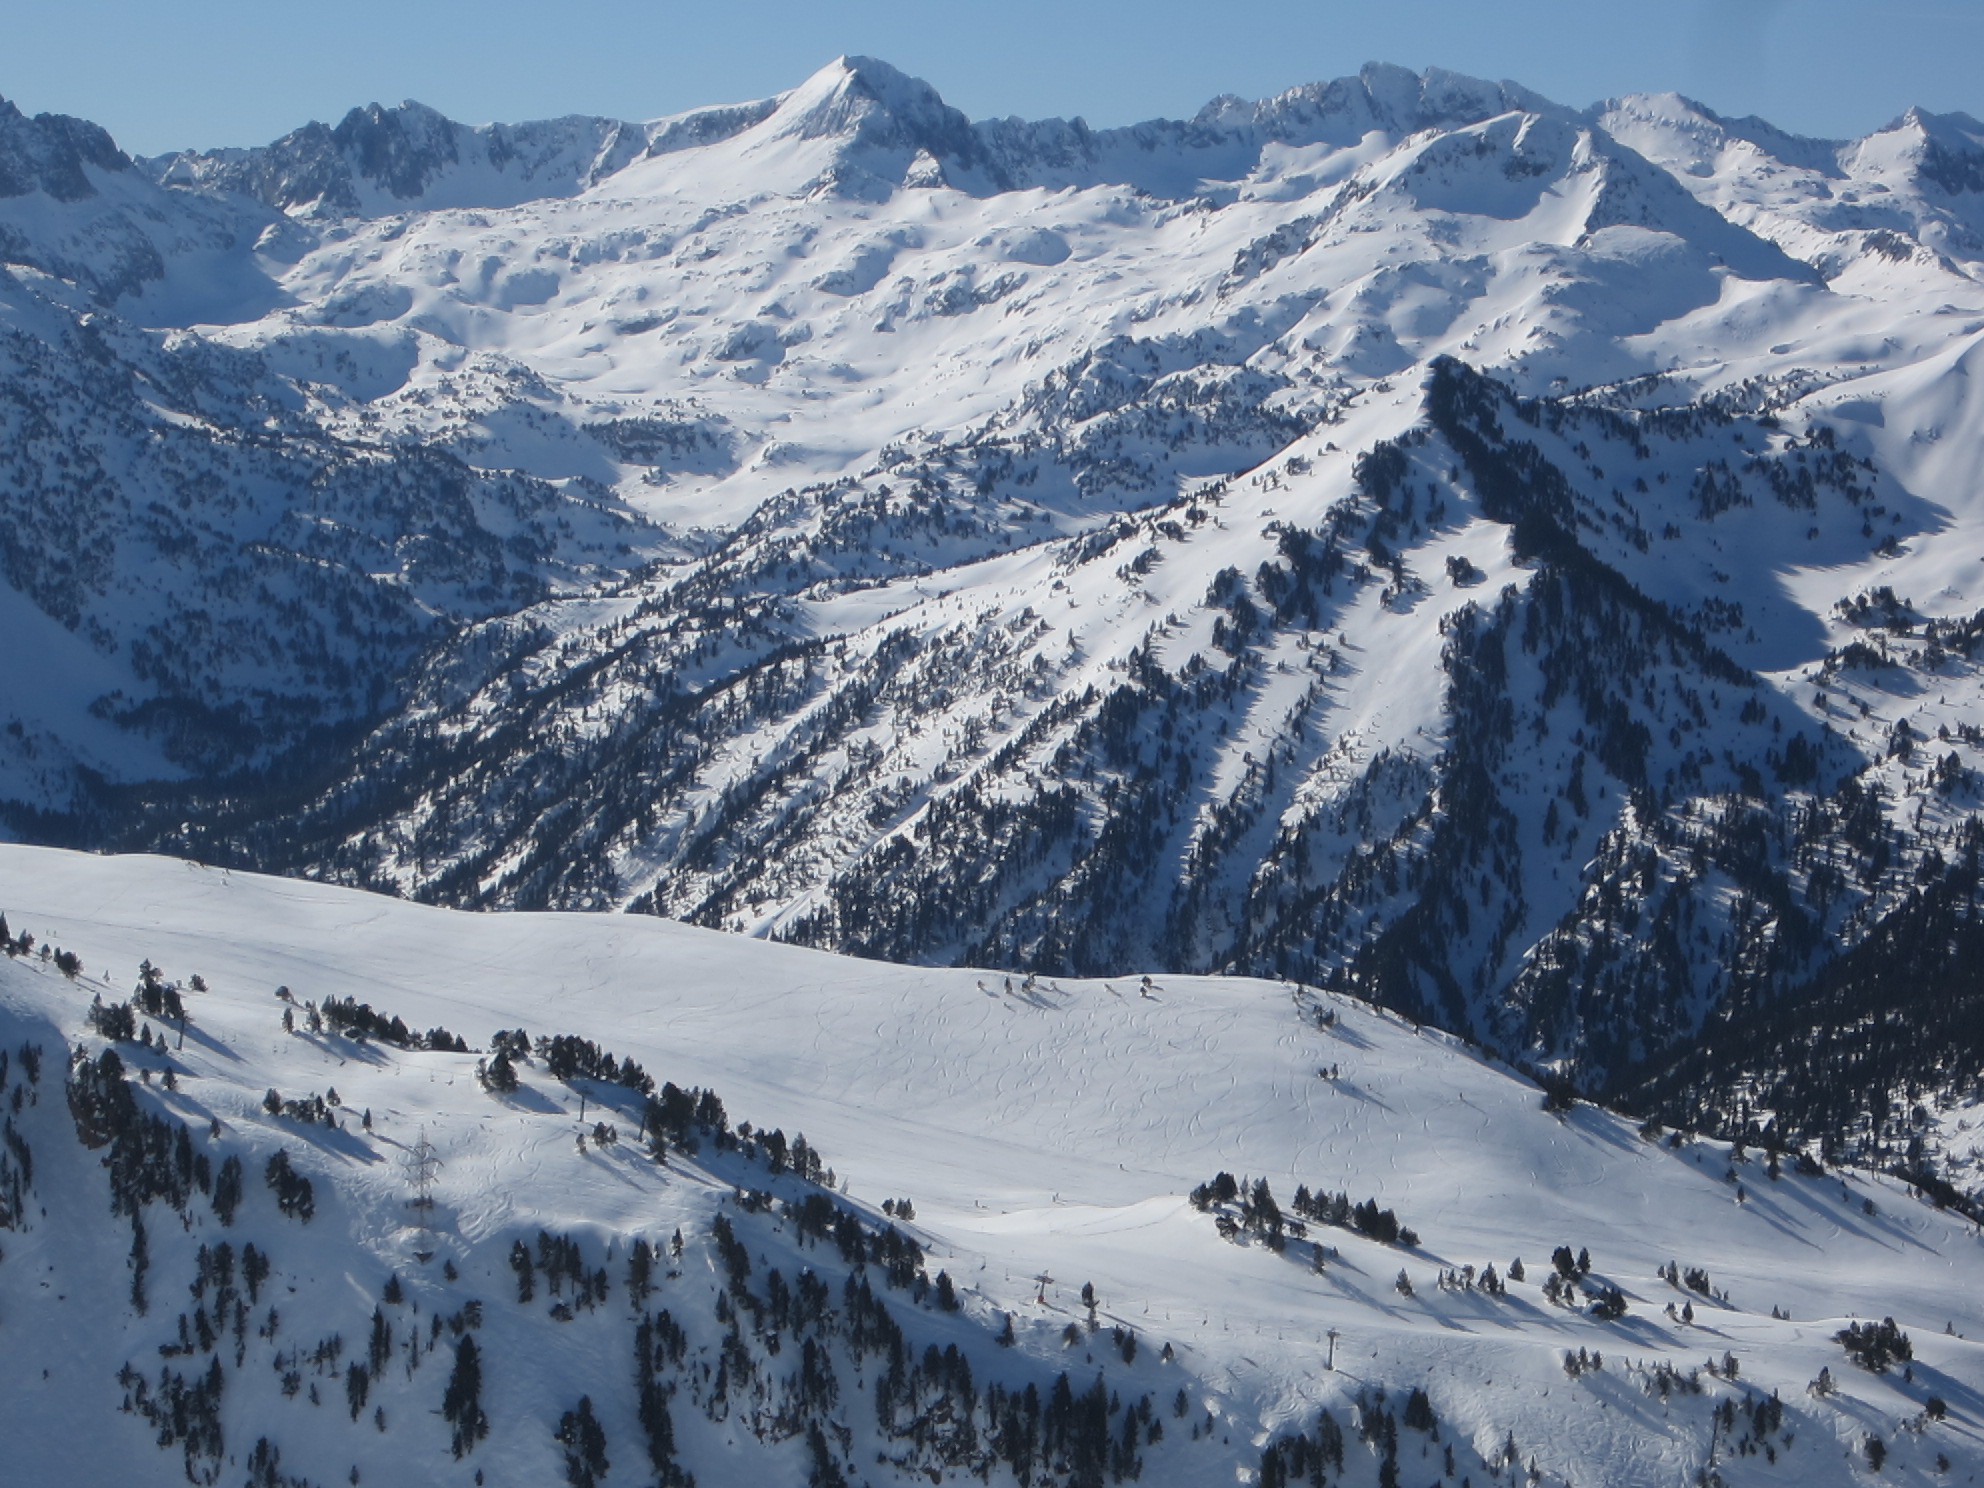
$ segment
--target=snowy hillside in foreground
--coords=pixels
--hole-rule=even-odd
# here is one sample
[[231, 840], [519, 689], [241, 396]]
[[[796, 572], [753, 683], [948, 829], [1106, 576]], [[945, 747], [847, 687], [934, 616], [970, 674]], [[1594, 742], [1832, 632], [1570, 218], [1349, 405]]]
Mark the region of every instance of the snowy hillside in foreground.
[[[0, 1156], [0, 1331], [7, 1341], [6, 1460], [23, 1482], [559, 1482], [586, 1396], [615, 1482], [816, 1483], [1010, 1482], [1026, 1441], [1059, 1442], [1022, 1463], [1035, 1483], [1141, 1483], [1855, 1483], [1872, 1481], [1868, 1437], [1880, 1439], [1882, 1482], [1969, 1483], [1984, 1464], [1984, 1249], [1973, 1227], [1864, 1172], [1766, 1174], [1766, 1153], [1663, 1140], [1586, 1105], [1552, 1116], [1532, 1085], [1447, 1039], [1356, 1003], [1266, 982], [1186, 978], [1016, 983], [971, 971], [892, 968], [635, 917], [462, 914], [170, 860], [0, 848], [0, 899], [11, 929], [82, 958], [74, 980], [37, 952], [0, 962], [7, 1144]], [[843, 1181], [828, 1200], [876, 1237], [905, 1197], [927, 1285], [876, 1260], [856, 1270], [833, 1239], [805, 1239], [798, 1210], [828, 1193], [703, 1129], [657, 1164], [635, 1138], [640, 1099], [623, 1085], [554, 1079], [537, 1058], [509, 1096], [482, 1090], [474, 1071], [496, 1028], [591, 1038], [660, 1080], [717, 1091], [731, 1121], [805, 1137]], [[1390, 1209], [1417, 1234], [1408, 1246], [1318, 1225], [1277, 1253], [1252, 1229], [1230, 1242], [1187, 1195], [1222, 1170], [1266, 1179], [1285, 1210], [1299, 1184]], [[136, 1111], [164, 1121], [154, 1157], [77, 1144], [108, 1105], [89, 1003], [121, 1004], [147, 959], [180, 989], [189, 1021], [141, 1018], [145, 1041], [118, 1044]], [[311, 1029], [331, 998], [467, 1036], [477, 1053], [433, 1052]], [[1878, 1375], [1851, 1363], [1835, 1333], [1892, 1316], [1913, 1352]], [[488, 1436], [451, 1455], [450, 1389], [472, 1339]], [[1553, 1304], [1542, 1289], [1556, 1246], [1590, 1250], [1589, 1293]], [[310, 1186], [309, 1219], [283, 1216], [263, 1171], [277, 1150]], [[1520, 1259], [1527, 1275], [1499, 1296], [1441, 1275]], [[195, 1172], [218, 1176], [233, 1157], [246, 1178], [227, 1225]], [[406, 1155], [425, 1139], [439, 1161], [424, 1229]], [[98, 1154], [127, 1192], [142, 1192], [143, 1272]], [[657, 1250], [649, 1295], [628, 1290], [639, 1240]], [[1617, 1286], [1625, 1315], [1594, 1317], [1589, 1298]], [[1671, 1263], [1707, 1273], [1698, 1290], [1656, 1276]], [[603, 1117], [620, 1130], [611, 1147], [575, 1141]], [[672, 1450], [649, 1458], [660, 1399]], [[649, 1347], [645, 1417], [636, 1333]], [[518, 1241], [534, 1295], [519, 1303]], [[584, 1283], [562, 1274], [569, 1239]], [[64, 1074], [96, 1093], [74, 1105]]]

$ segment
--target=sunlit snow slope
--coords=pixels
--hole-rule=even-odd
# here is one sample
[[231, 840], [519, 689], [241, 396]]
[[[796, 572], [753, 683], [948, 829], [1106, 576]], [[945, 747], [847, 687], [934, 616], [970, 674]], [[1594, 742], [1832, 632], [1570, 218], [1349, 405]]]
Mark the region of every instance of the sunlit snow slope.
[[[616, 1482], [1118, 1482], [1304, 1481], [1348, 1482], [1862, 1482], [1876, 1436], [1888, 1482], [1968, 1482], [1984, 1463], [1984, 1292], [1976, 1228], [1880, 1177], [1813, 1166], [1660, 1135], [1584, 1105], [1552, 1115], [1534, 1085], [1450, 1039], [1352, 1001], [1273, 982], [1175, 977], [1066, 981], [883, 966], [636, 917], [471, 915], [166, 859], [0, 849], [0, 900], [12, 930], [82, 958], [73, 978], [35, 949], [0, 964], [7, 1108], [0, 1314], [7, 1345], [6, 1458], [21, 1481], [240, 1482], [550, 1483], [568, 1467], [559, 1427], [586, 1396]], [[520, 1061], [515, 1093], [486, 1092], [475, 1075], [495, 1029], [592, 1038], [657, 1079], [719, 1092], [730, 1121], [807, 1137], [839, 1187], [774, 1174], [761, 1144], [692, 1127], [658, 1161], [643, 1149], [637, 1092]], [[188, 1021], [140, 1016], [144, 1039], [116, 1045], [136, 1110], [164, 1122], [150, 1158], [119, 1140], [85, 1151], [107, 1044], [85, 1024], [92, 998], [122, 1004], [148, 959], [183, 997]], [[1233, 1202], [1196, 1207], [1189, 1194], [1221, 1171], [1264, 1179], [1285, 1211], [1299, 1186], [1396, 1211], [1412, 1244], [1320, 1224], [1274, 1248]], [[903, 1198], [920, 1255], [896, 1276], [806, 1232], [808, 1194], [880, 1236]], [[331, 998], [467, 1036], [473, 1052], [433, 1052], [312, 1029]], [[1051, 1436], [1061, 1374], [1080, 1409], [1024, 1464], [998, 1405], [1034, 1387]], [[238, 1157], [247, 1178], [229, 1225], [196, 1177], [169, 1194], [178, 1128], [209, 1172]], [[1834, 1334], [1892, 1317], [1913, 1353], [1878, 1374], [1854, 1364]], [[450, 1452], [462, 1339], [475, 1342], [487, 1435]], [[263, 1173], [278, 1150], [312, 1186], [312, 1217], [284, 1217]], [[1543, 1292], [1555, 1248], [1589, 1249], [1589, 1271], [1561, 1304]], [[425, 1212], [408, 1154], [425, 1140], [438, 1161]], [[650, 1295], [630, 1289], [635, 1242], [656, 1247]], [[249, 1304], [246, 1261], [216, 1262], [222, 1243], [268, 1263]], [[150, 1201], [112, 1208], [142, 1173], [165, 1175]], [[569, 1238], [585, 1281], [550, 1281]], [[655, 1397], [669, 1423], [667, 1452], [652, 1456]], [[180, 1380], [179, 1413], [142, 1420]], [[618, 1144], [581, 1140], [604, 1117]], [[1330, 1462], [1323, 1412], [1346, 1442]], [[1623, 1316], [1592, 1312], [1616, 1285]], [[519, 1302], [518, 1241], [534, 1296]], [[146, 1239], [134, 1271], [132, 1209]]]

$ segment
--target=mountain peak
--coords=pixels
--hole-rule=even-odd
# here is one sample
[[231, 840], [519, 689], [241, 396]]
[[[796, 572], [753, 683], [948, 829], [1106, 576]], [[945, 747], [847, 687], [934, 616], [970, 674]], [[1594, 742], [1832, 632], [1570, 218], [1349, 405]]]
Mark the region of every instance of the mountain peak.
[[[1566, 115], [1570, 111], [1512, 82], [1493, 82], [1437, 68], [1418, 73], [1393, 63], [1369, 62], [1355, 74], [1326, 82], [1301, 85], [1250, 106], [1251, 123], [1266, 139], [1298, 145], [1325, 142], [1348, 146], [1372, 131], [1402, 137], [1437, 127], [1464, 127], [1513, 111]], [[1222, 97], [1201, 112], [1200, 122], [1216, 122], [1231, 127], [1242, 120], [1239, 101]]]
[[109, 172], [129, 169], [131, 161], [101, 126], [68, 116], [45, 113], [28, 118], [10, 101], [0, 97], [0, 197], [20, 196], [39, 189], [59, 201], [76, 201], [96, 194], [83, 168], [88, 164]]
[[1401, 126], [1419, 129], [1463, 122], [1469, 123], [1513, 110], [1529, 112], [1556, 112], [1559, 106], [1512, 82], [1495, 82], [1435, 67], [1418, 74], [1397, 65], [1374, 63], [1363, 68], [1358, 76], [1372, 100], [1382, 102]]
[[374, 181], [397, 198], [417, 198], [436, 173], [461, 158], [456, 136], [463, 128], [424, 104], [409, 99], [390, 109], [376, 103], [351, 109], [331, 133], [337, 147], [351, 158], [360, 175]]
[[1855, 143], [1853, 154], [1865, 166], [1878, 172], [1898, 172], [1911, 176], [1950, 197], [1984, 193], [1984, 124], [1964, 113], [1938, 113], [1915, 106], [1882, 129]]
[[782, 100], [774, 120], [775, 135], [805, 139], [839, 138], [856, 147], [912, 156], [924, 150], [939, 160], [975, 161], [981, 149], [966, 115], [945, 103], [934, 87], [877, 59], [847, 54], [828, 64]]
[[1945, 113], [1930, 110], [1918, 105], [1912, 105], [1886, 128], [1891, 129], [1911, 128], [1926, 134], [1941, 134], [1952, 130], [1973, 134], [1984, 133], [1984, 124], [1962, 111]]

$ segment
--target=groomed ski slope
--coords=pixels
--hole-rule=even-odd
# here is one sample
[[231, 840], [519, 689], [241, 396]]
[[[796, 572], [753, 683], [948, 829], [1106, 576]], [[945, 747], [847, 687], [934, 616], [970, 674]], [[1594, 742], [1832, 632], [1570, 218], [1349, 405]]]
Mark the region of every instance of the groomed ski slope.
[[[179, 1453], [156, 1451], [144, 1422], [118, 1413], [117, 1366], [167, 1337], [190, 1248], [216, 1234], [152, 1222], [152, 1315], [128, 1312], [127, 1222], [113, 1221], [59, 1098], [60, 1045], [101, 1047], [84, 1026], [91, 995], [121, 1001], [147, 958], [177, 981], [201, 974], [174, 1094], [151, 1087], [144, 1099], [249, 1153], [250, 1194], [233, 1241], [258, 1237], [276, 1260], [291, 1341], [359, 1332], [383, 1276], [396, 1268], [437, 1313], [482, 1296], [490, 1443], [457, 1463], [438, 1420], [384, 1433], [287, 1399], [230, 1395], [230, 1450], [264, 1433], [282, 1442], [284, 1471], [373, 1482], [557, 1482], [557, 1413], [588, 1392], [625, 1460], [607, 1482], [641, 1482], [623, 1350], [519, 1310], [505, 1257], [514, 1239], [545, 1229], [619, 1247], [681, 1227], [692, 1243], [675, 1289], [702, 1285], [711, 1263], [697, 1242], [726, 1186], [720, 1164], [653, 1163], [630, 1141], [580, 1152], [579, 1094], [530, 1064], [516, 1096], [492, 1097], [475, 1080], [476, 1058], [282, 1031], [281, 985], [297, 1003], [353, 997], [420, 1029], [445, 1025], [481, 1050], [499, 1027], [586, 1036], [667, 1081], [716, 1089], [735, 1119], [806, 1135], [864, 1207], [908, 1196], [929, 1263], [958, 1282], [965, 1313], [945, 1323], [985, 1376], [1032, 1354], [1059, 1371], [1107, 1355], [1112, 1386], [1154, 1393], [1172, 1437], [1146, 1453], [1145, 1483], [1251, 1482], [1264, 1441], [1373, 1385], [1427, 1388], [1450, 1440], [1490, 1453], [1510, 1433], [1546, 1483], [1683, 1484], [1711, 1465], [1713, 1407], [1725, 1396], [1779, 1391], [1794, 1444], [1778, 1457], [1724, 1456], [1712, 1464], [1727, 1483], [1867, 1481], [1866, 1435], [1886, 1441], [1886, 1481], [1972, 1482], [1984, 1459], [1984, 1245], [1972, 1225], [1866, 1173], [1768, 1179], [1759, 1153], [1733, 1164], [1724, 1144], [1648, 1142], [1633, 1123], [1586, 1106], [1555, 1117], [1530, 1083], [1472, 1049], [1361, 1005], [1258, 980], [1167, 977], [1062, 983], [864, 962], [633, 916], [462, 913], [155, 857], [108, 857], [0, 846], [0, 906], [12, 927], [83, 958], [75, 981], [36, 956], [0, 962], [0, 1037], [49, 1045], [37, 1101], [18, 1118], [34, 1136], [40, 1221], [0, 1239], [0, 1437], [12, 1482], [182, 1482]], [[1335, 1228], [1310, 1231], [1341, 1254], [1313, 1275], [1304, 1248], [1228, 1243], [1185, 1196], [1220, 1169], [1267, 1178], [1285, 1209], [1298, 1182], [1393, 1207], [1420, 1247], [1387, 1247]], [[683, 1457], [704, 1484], [806, 1480], [803, 1455], [732, 1458], [726, 1436], [677, 1403]], [[1613, 1324], [1546, 1302], [1539, 1288], [1557, 1245], [1590, 1248], [1593, 1279], [1621, 1287], [1631, 1311]], [[1832, 1336], [1849, 1319], [1887, 1316], [1914, 1340], [1913, 1381], [1854, 1368]], [[278, 1145], [317, 1186], [317, 1218], [307, 1227], [277, 1218], [258, 1175]], [[1628, 1365], [1694, 1367], [1731, 1353], [1741, 1377], [1664, 1403]], [[441, 1157], [431, 1240], [413, 1229], [402, 1155], [425, 1134]], [[1124, 1368], [1100, 1337], [1064, 1346], [1085, 1280], [1097, 1289], [1101, 1322], [1135, 1329], [1144, 1349]], [[1528, 1274], [1500, 1300], [1438, 1285], [1440, 1270], [1522, 1258]], [[340, 1132], [265, 1114], [266, 1089], [300, 1098], [335, 1086], [346, 1113]], [[1668, 1261], [1706, 1269], [1726, 1306], [1657, 1278]], [[1408, 1432], [1403, 1481], [1438, 1480], [1440, 1450]], [[1606, 1369], [1571, 1379], [1562, 1359], [1578, 1347], [1603, 1351]], [[452, 1287], [413, 1257], [422, 1247], [460, 1265]], [[991, 1345], [1001, 1310], [1015, 1314], [1017, 1354]], [[1203, 1405], [1220, 1419], [1213, 1441], [1186, 1443]], [[1841, 1392], [1821, 1400], [1806, 1389], [1826, 1366]], [[1180, 1386], [1195, 1400], [1190, 1424], [1167, 1409]], [[1919, 1420], [1930, 1395], [1948, 1403], [1944, 1420]], [[873, 1416], [848, 1382], [847, 1415]], [[1355, 1449], [1347, 1482], [1373, 1469]], [[1693, 1326], [1664, 1313], [1693, 1302]]]

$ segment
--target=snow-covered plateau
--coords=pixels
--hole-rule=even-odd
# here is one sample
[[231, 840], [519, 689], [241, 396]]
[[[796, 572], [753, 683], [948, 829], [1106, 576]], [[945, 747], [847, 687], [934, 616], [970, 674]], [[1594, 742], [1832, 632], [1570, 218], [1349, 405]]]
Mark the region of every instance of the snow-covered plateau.
[[12, 951], [0, 964], [0, 1324], [6, 1476], [17, 1483], [388, 1484], [1220, 1484], [1577, 1485], [1971, 1483], [1984, 1465], [1984, 1246], [1973, 1224], [1887, 1176], [1645, 1127], [1539, 1088], [1455, 1039], [1350, 999], [1268, 980], [1163, 976], [1083, 980], [890, 966], [638, 916], [474, 914], [168, 859], [5, 847], [0, 866]]

